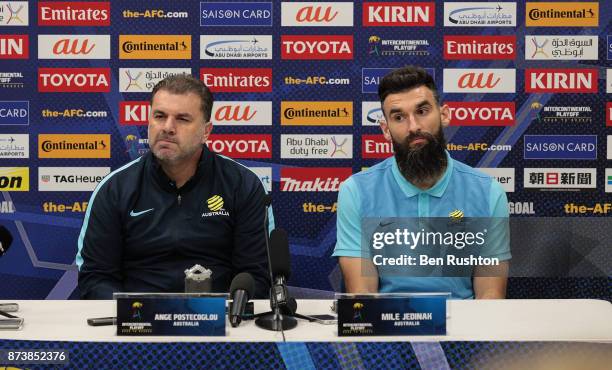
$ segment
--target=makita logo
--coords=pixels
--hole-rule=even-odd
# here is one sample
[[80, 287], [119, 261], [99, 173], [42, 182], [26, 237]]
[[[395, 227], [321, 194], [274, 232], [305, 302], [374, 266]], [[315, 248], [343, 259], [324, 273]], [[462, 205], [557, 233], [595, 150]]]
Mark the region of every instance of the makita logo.
[[515, 122], [515, 102], [447, 102], [450, 113], [450, 126], [512, 126]]
[[272, 68], [201, 68], [200, 73], [201, 79], [212, 92], [272, 92]]
[[29, 56], [29, 35], [0, 35], [0, 59], [27, 59]]
[[38, 3], [38, 26], [110, 26], [110, 2], [77, 2], [43, 1]]
[[288, 192], [337, 192], [342, 182], [352, 175], [352, 168], [325, 168], [281, 168], [281, 191]]
[[269, 134], [218, 134], [209, 138], [206, 143], [211, 151], [234, 158], [271, 158], [272, 136]]
[[363, 26], [435, 26], [435, 2], [367, 2], [363, 4]]
[[444, 92], [455, 92], [459, 93], [468, 92], [493, 93], [515, 93], [515, 69], [444, 69]]
[[385, 158], [389, 157], [393, 155], [393, 150], [392, 143], [386, 140], [382, 134], [377, 135], [362, 135], [362, 158], [366, 159], [375, 158]]
[[146, 101], [123, 101], [119, 103], [119, 118], [120, 124], [125, 125], [147, 125], [151, 109], [150, 102]]
[[460, 36], [444, 35], [444, 59], [449, 60], [514, 60], [516, 53], [516, 36]]
[[110, 68], [39, 68], [38, 73], [38, 92], [110, 92]]
[[246, 101], [242, 102], [234, 101], [215, 101], [213, 105], [212, 116], [212, 122], [216, 125], [225, 125], [238, 126], [247, 125], [251, 126], [260, 125], [272, 125], [272, 101]]
[[316, 26], [323, 26], [327, 27], [334, 26], [338, 26], [353, 27], [353, 2], [298, 2], [294, 3], [288, 2], [281, 2], [281, 25], [293, 27]]
[[598, 69], [525, 69], [525, 91], [532, 93], [597, 93]]
[[282, 35], [281, 38], [282, 47], [281, 52], [281, 59], [323, 59], [327, 60], [334, 59], [340, 59], [342, 60], [353, 59], [353, 35], [338, 36], [332, 35]]
[[110, 35], [38, 35], [38, 59], [110, 59]]

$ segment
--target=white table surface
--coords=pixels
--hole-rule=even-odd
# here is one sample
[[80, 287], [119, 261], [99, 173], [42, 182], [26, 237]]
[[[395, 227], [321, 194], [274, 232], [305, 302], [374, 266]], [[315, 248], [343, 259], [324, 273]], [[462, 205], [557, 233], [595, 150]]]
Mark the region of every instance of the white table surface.
[[[323, 325], [299, 320], [297, 328], [285, 332], [287, 341], [317, 341], [322, 342], [345, 341], [571, 341], [612, 342], [612, 305], [608, 301], [581, 299], [541, 300], [498, 300], [478, 301], [474, 300], [450, 301], [446, 336], [366, 337], [337, 337], [337, 325]], [[87, 326], [86, 318], [115, 316], [115, 301], [77, 301], [24, 300], [15, 302], [19, 304], [20, 310], [14, 314], [25, 319], [24, 328], [18, 331], [0, 330], [0, 339], [60, 341], [121, 342], [204, 342], [208, 341], [247, 342], [283, 341], [280, 333], [260, 329], [251, 321], [245, 321], [236, 329], [227, 324], [227, 337], [176, 337], [156, 336], [138, 337], [116, 336], [116, 326]], [[317, 314], [330, 313], [331, 300], [298, 300], [298, 313]], [[269, 301], [255, 301], [255, 313], [269, 310]]]

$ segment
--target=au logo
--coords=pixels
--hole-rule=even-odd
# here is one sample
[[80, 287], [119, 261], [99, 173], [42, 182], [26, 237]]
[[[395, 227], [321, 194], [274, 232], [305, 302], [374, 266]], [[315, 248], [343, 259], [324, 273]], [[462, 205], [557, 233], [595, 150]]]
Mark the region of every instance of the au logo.
[[208, 207], [210, 211], [215, 212], [220, 210], [223, 208], [224, 202], [222, 197], [218, 195], [214, 195], [214, 196], [208, 199], [207, 201]]
[[456, 222], [460, 222], [463, 218], [464, 216], [464, 212], [460, 210], [457, 209], [449, 213], [449, 217], [450, 217], [452, 221]]

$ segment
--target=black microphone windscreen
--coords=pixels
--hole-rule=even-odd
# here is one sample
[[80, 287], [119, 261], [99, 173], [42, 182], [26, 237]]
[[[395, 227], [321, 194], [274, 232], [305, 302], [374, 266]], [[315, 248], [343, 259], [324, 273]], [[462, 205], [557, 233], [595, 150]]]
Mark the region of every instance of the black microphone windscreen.
[[7, 251], [11, 244], [13, 240], [13, 238], [11, 234], [6, 227], [2, 226], [0, 226], [0, 243], [2, 247], [2, 249], [0, 249], [0, 256], [5, 252]]
[[233, 295], [235, 291], [240, 290], [244, 290], [247, 292], [249, 299], [253, 298], [255, 289], [255, 282], [251, 274], [243, 272], [236, 275], [233, 279], [230, 286], [230, 294]]
[[291, 274], [290, 255], [288, 237], [286, 231], [281, 228], [275, 228], [270, 235], [270, 256], [272, 273], [274, 277], [282, 276], [289, 280]]

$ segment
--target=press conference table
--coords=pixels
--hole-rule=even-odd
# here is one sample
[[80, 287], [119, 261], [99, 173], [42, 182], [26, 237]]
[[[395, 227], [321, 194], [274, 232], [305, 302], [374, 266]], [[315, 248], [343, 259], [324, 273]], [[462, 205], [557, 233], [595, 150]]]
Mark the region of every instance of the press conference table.
[[[292, 342], [339, 342], [436, 341], [553, 341], [598, 342], [612, 343], [612, 303], [600, 300], [578, 299], [565, 300], [554, 299], [550, 300], [526, 300], [450, 301], [446, 336], [382, 337], [337, 337], [337, 325], [323, 325], [300, 320], [297, 328], [285, 332], [286, 340]], [[258, 328], [253, 321], [245, 321], [237, 328], [231, 328], [228, 322], [226, 337], [164, 337], [158, 336], [136, 337], [116, 336], [116, 326], [91, 327], [87, 325], [86, 318], [115, 316], [115, 301], [71, 301], [25, 300], [17, 302], [21, 309], [15, 314], [25, 319], [24, 328], [18, 331], [0, 331], [0, 340], [71, 342], [273, 342], [283, 341], [281, 334]], [[306, 315], [330, 313], [331, 300], [298, 300], [298, 312]], [[269, 301], [255, 301], [255, 313], [269, 310]]]

